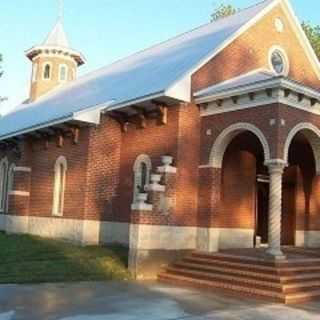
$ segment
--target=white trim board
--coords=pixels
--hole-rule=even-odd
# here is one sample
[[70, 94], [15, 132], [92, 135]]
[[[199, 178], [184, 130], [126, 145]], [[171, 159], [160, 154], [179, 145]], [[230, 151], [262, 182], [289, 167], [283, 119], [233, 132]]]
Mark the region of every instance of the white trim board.
[[312, 114], [319, 115], [320, 115], [320, 108], [316, 109], [312, 109], [309, 107], [302, 106], [300, 103], [297, 103], [288, 99], [279, 97], [277, 98], [270, 98], [249, 103], [241, 105], [227, 105], [218, 109], [214, 108], [210, 108], [210, 105], [207, 110], [202, 110], [200, 114], [201, 117], [205, 117], [224, 113], [229, 112], [239, 111], [256, 107], [266, 107], [271, 104], [275, 104], [277, 103], [281, 104], [301, 110]]
[[105, 244], [115, 243], [128, 246], [129, 238], [129, 223], [124, 223], [110, 222], [89, 220], [69, 219], [54, 217], [17, 216], [0, 214], [0, 229], [9, 233], [20, 234], [30, 234], [43, 237], [57, 239], [63, 239], [86, 245], [95, 245], [100, 243]]

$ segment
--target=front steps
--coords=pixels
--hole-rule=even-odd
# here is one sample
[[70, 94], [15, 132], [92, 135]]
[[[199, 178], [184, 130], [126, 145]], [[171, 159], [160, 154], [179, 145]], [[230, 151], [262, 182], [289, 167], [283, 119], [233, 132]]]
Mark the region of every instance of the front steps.
[[194, 252], [189, 256], [185, 257], [182, 261], [166, 268], [158, 277], [160, 281], [168, 283], [191, 286], [200, 288], [219, 289], [227, 290], [232, 293], [237, 293], [242, 296], [245, 295], [258, 297], [289, 304], [309, 301], [316, 298], [320, 298], [320, 256], [314, 256], [303, 258], [292, 253], [288, 253], [288, 260], [278, 263], [257, 257], [228, 253], [217, 253], [211, 254], [199, 252]]

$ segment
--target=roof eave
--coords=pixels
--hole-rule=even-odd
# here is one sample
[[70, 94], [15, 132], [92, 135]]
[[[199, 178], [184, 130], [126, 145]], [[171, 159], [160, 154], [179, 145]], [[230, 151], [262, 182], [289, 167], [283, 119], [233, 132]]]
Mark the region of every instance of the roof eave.
[[77, 61], [78, 65], [81, 65], [86, 63], [86, 59], [82, 53], [73, 49], [65, 47], [54, 46], [50, 46], [38, 45], [40, 46], [35, 46], [25, 51], [25, 55], [31, 60], [40, 53], [45, 50], [53, 50], [67, 52], [71, 57]]
[[260, 81], [256, 83], [244, 85], [239, 87], [235, 87], [210, 94], [204, 96], [200, 96], [195, 98], [196, 103], [202, 104], [227, 98], [255, 92], [262, 90], [278, 88], [288, 89], [296, 92], [300, 94], [306, 95], [312, 98], [320, 100], [320, 92], [314, 89], [298, 83], [292, 80], [282, 77], [276, 77], [276, 78], [265, 80]]
[[113, 103], [112, 101], [106, 103], [91, 107], [84, 110], [72, 113], [56, 119], [39, 124], [31, 127], [16, 131], [6, 135], [0, 136], [0, 141], [23, 135], [29, 133], [46, 128], [54, 126], [59, 124], [66, 123], [71, 121], [91, 125], [96, 125], [100, 124], [100, 118], [102, 110]]

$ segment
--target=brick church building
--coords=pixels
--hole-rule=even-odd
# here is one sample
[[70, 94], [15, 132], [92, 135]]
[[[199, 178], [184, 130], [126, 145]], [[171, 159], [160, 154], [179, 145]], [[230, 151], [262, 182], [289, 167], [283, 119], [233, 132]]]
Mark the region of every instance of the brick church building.
[[71, 48], [60, 20], [44, 42], [27, 50], [26, 55], [33, 67], [29, 99], [0, 119], [0, 229], [10, 233], [23, 233], [69, 240], [85, 245], [117, 243], [129, 247], [129, 267], [139, 277], [152, 277], [166, 264], [193, 250], [216, 252], [224, 249], [265, 247], [266, 253], [276, 260], [286, 258], [281, 246], [320, 247], [320, 116], [320, 67], [319, 62], [298, 21], [288, 0], [266, 0], [226, 18], [205, 25], [121, 60], [77, 79], [77, 70], [86, 60], [81, 53]]

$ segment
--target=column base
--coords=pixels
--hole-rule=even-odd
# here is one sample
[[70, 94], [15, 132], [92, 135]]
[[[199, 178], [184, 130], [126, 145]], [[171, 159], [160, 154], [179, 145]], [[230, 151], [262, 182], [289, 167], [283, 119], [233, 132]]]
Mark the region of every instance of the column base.
[[280, 260], [285, 260], [286, 258], [286, 257], [281, 250], [281, 249], [270, 248], [266, 250], [266, 254], [272, 259], [279, 261]]

